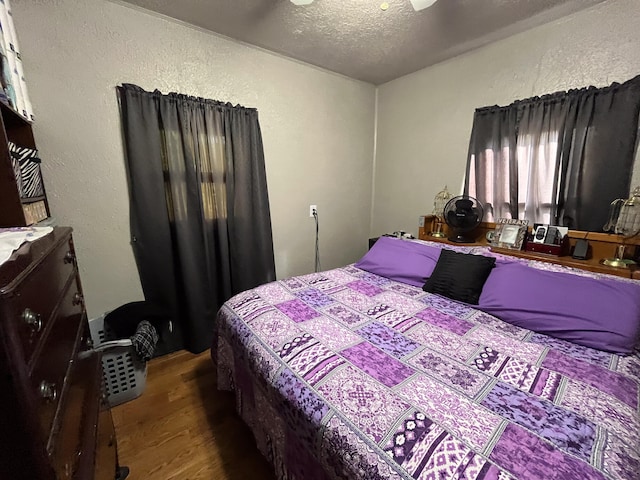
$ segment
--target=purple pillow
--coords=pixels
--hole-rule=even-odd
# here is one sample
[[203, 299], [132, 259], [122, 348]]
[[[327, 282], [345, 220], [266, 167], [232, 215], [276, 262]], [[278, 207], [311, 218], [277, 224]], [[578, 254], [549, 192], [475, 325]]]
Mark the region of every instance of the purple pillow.
[[441, 249], [419, 243], [385, 236], [379, 238], [370, 250], [354, 265], [358, 268], [400, 282], [419, 287], [423, 286], [427, 278], [431, 276], [440, 255]]
[[632, 353], [640, 337], [640, 284], [604, 279], [596, 279], [564, 273], [543, 271], [515, 262], [498, 262], [485, 284], [479, 302], [478, 308], [509, 323], [585, 346], [616, 353]]

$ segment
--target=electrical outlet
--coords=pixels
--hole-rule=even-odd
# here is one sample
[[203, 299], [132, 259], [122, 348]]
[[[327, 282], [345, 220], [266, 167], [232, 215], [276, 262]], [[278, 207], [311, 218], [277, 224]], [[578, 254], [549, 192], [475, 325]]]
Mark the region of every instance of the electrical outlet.
[[314, 210], [317, 214], [317, 205], [310, 205], [309, 208], [309, 217], [314, 217]]

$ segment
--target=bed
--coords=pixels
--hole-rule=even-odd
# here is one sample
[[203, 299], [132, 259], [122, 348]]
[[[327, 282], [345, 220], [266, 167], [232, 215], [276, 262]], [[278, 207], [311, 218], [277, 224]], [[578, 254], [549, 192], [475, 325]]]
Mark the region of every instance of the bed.
[[[563, 479], [640, 479], [640, 421], [639, 410], [640, 358], [637, 350], [623, 354], [593, 348], [550, 335], [536, 332], [502, 320], [474, 306], [431, 293], [392, 273], [385, 276], [358, 267], [362, 263], [266, 284], [234, 296], [219, 310], [212, 356], [218, 372], [218, 388], [235, 392], [238, 413], [252, 430], [259, 449], [272, 464], [278, 479]], [[601, 282], [597, 276], [552, 266], [527, 264], [527, 268]], [[485, 248], [453, 247], [458, 253], [492, 256]], [[438, 244], [415, 241], [411, 248], [443, 248]], [[638, 283], [620, 281], [613, 287], [638, 288]], [[640, 310], [631, 315], [640, 322]]]

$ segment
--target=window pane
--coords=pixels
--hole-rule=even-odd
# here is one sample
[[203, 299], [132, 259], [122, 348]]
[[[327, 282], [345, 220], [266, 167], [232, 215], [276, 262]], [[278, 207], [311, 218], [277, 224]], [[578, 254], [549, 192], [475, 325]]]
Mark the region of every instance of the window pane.
[[[531, 223], [551, 223], [551, 206], [555, 199], [554, 185], [558, 147], [558, 131], [549, 131], [536, 135], [521, 132], [516, 149], [518, 201], [518, 219], [527, 219]], [[509, 157], [510, 149], [509, 140], [504, 138], [500, 150], [485, 149], [480, 155], [478, 172], [475, 167], [476, 157], [472, 154], [469, 171], [469, 194], [479, 199], [485, 207], [485, 221], [494, 222], [499, 218], [511, 218], [509, 177], [510, 173]]]

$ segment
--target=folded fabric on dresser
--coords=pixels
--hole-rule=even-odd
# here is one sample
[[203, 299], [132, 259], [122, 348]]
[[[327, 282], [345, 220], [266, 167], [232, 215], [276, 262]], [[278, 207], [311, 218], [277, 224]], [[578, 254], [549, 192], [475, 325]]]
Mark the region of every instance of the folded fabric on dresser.
[[16, 250], [24, 243], [28, 241], [34, 241], [52, 232], [54, 228], [50, 227], [13, 227], [9, 228], [0, 228], [0, 265], [9, 259], [15, 250]]

